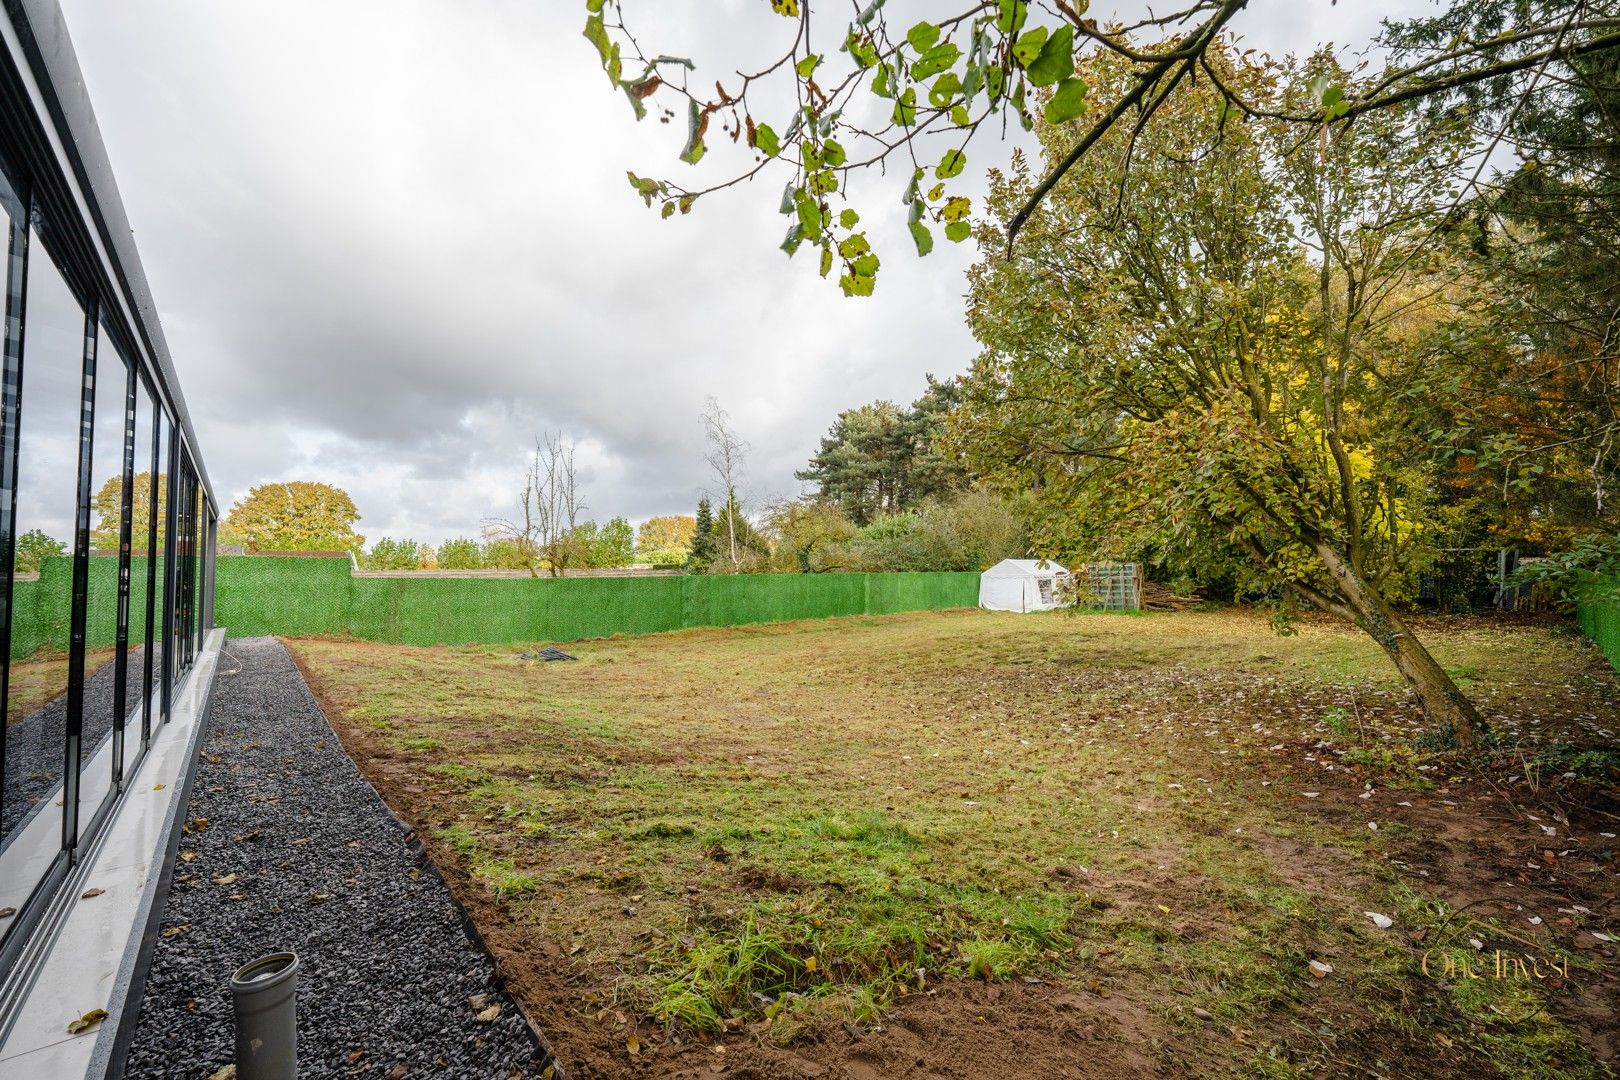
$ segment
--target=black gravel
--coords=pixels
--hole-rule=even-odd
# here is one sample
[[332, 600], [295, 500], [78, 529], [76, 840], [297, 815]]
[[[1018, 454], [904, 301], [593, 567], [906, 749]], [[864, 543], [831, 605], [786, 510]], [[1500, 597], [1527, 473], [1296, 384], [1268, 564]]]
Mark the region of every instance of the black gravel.
[[[43, 800], [57, 796], [64, 762], [64, 739], [68, 698], [65, 692], [6, 729], [3, 800], [0, 804], [0, 837], [5, 836]], [[86, 678], [81, 760], [89, 761], [110, 734], [114, 717], [115, 661], [110, 660]], [[130, 650], [126, 683], [126, 710], [140, 701], [144, 659], [140, 647]], [[137, 718], [128, 745], [139, 746], [139, 722]]]
[[230, 640], [225, 647], [177, 861], [125, 1073], [130, 1078], [205, 1078], [232, 1061], [234, 1032], [227, 979], [238, 966], [268, 952], [291, 949], [301, 957], [298, 1005], [300, 1075], [304, 1077], [536, 1077], [546, 1069], [544, 1053], [516, 1006], [497, 988], [493, 962], [471, 937], [445, 885], [346, 755], [284, 648], [272, 638]]

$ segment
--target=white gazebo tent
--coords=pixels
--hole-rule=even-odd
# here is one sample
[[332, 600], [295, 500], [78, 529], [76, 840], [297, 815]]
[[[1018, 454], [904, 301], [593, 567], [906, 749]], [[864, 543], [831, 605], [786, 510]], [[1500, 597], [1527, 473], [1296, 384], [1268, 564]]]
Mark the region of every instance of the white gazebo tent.
[[978, 606], [992, 610], [1023, 612], [1048, 610], [1063, 606], [1059, 594], [1059, 584], [1068, 578], [1068, 570], [1057, 564], [1046, 560], [1005, 559], [982, 573]]

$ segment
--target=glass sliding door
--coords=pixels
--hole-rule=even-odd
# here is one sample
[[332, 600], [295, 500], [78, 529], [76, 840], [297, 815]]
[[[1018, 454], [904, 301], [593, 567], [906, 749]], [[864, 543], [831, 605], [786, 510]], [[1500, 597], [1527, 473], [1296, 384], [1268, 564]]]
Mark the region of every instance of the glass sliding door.
[[25, 321], [17, 427], [7, 680], [4, 803], [0, 810], [0, 831], [7, 845], [19, 844], [20, 864], [4, 866], [5, 896], [0, 905], [13, 908], [12, 893], [32, 889], [51, 869], [55, 859], [40, 841], [47, 832], [57, 837], [59, 849], [70, 847], [76, 835], [79, 769], [79, 717], [70, 715], [69, 698], [74, 571], [85, 355], [87, 328], [84, 306], [40, 244], [38, 229], [30, 234], [24, 305]]
[[168, 716], [169, 651], [166, 636], [171, 605], [169, 600], [167, 554], [170, 531], [170, 458], [173, 430], [167, 413], [160, 407], [157, 412], [157, 440], [155, 456], [157, 498], [154, 510], [154, 541], [152, 546], [153, 582], [152, 600], [153, 612], [152, 642], [154, 666], [151, 688], [154, 727], [166, 721]]

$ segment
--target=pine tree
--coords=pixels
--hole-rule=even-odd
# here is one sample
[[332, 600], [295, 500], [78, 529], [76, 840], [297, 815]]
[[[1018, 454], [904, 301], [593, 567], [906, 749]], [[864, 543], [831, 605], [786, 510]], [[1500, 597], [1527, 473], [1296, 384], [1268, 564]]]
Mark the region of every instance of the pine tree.
[[714, 556], [714, 538], [713, 534], [714, 522], [711, 504], [705, 496], [699, 500], [696, 516], [696, 523], [692, 539], [688, 567], [699, 572], [707, 568]]

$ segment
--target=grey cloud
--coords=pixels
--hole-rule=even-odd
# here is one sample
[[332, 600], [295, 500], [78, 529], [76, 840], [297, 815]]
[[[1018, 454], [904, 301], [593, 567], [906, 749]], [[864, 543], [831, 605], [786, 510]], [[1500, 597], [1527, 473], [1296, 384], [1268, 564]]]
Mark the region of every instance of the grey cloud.
[[[362, 532], [435, 540], [476, 531], [482, 518], [503, 512], [535, 433], [559, 428], [578, 440], [592, 515], [636, 518], [688, 509], [706, 483], [698, 417], [705, 394], [717, 394], [754, 450], [748, 484], [757, 501], [798, 491], [793, 477], [838, 409], [880, 396], [909, 402], [926, 373], [961, 372], [977, 350], [962, 321], [963, 247], [915, 260], [897, 216], [869, 221], [885, 263], [877, 297], [855, 302], [776, 251], [775, 181], [715, 198], [688, 217], [661, 223], [632, 197], [624, 170], [673, 172], [680, 133], [650, 120], [638, 125], [601, 76], [573, 1], [396, 2], [63, 0], [64, 7], [214, 480], [227, 503], [261, 481], [309, 476], [348, 487], [363, 512]], [[710, 79], [730, 45], [780, 30], [762, 0], [634, 0], [651, 40], [694, 56]], [[1244, 22], [1251, 44], [1272, 49], [1367, 38], [1374, 16], [1414, 4], [1257, 0]], [[896, 176], [872, 181], [869, 209], [882, 213], [901, 186]], [[976, 168], [1004, 158], [1007, 149], [986, 140], [974, 151]]]

